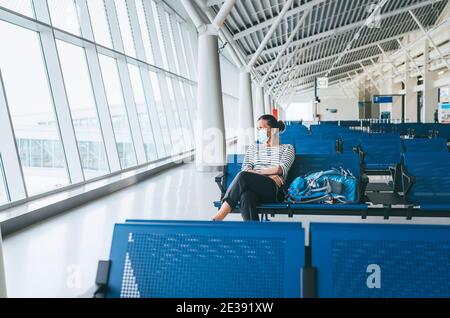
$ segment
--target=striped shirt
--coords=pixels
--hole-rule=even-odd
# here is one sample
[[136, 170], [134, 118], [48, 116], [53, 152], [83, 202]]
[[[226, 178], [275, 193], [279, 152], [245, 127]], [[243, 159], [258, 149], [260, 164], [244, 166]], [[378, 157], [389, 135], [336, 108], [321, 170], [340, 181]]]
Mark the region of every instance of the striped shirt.
[[276, 166], [280, 166], [282, 170], [282, 175], [283, 181], [287, 180], [288, 173], [292, 166], [294, 162], [295, 158], [295, 153], [294, 149], [292, 145], [282, 145], [273, 147], [269, 147], [262, 145], [251, 145], [248, 149], [246, 153], [242, 167], [242, 171], [257, 170], [271, 168]]

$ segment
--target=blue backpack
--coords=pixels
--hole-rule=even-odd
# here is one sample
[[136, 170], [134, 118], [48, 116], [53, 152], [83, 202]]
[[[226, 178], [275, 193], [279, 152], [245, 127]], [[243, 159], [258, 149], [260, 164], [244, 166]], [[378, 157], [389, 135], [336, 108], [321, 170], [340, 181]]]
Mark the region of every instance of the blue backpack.
[[332, 204], [338, 203], [347, 204], [357, 203], [358, 199], [357, 189], [358, 185], [357, 179], [353, 176], [351, 172], [343, 169], [333, 169], [331, 170], [318, 172], [310, 174], [304, 177], [298, 177], [292, 182], [287, 191], [286, 200], [291, 203], [304, 204], [310, 203], [325, 204], [323, 203]]

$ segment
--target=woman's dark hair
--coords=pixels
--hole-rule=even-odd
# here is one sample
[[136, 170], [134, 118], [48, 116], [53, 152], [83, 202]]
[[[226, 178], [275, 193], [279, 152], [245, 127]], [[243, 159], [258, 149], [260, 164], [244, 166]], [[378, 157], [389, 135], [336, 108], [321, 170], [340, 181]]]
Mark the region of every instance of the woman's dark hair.
[[266, 114], [268, 115], [264, 115], [259, 118], [258, 121], [262, 120], [267, 121], [268, 126], [274, 129], [279, 129], [280, 133], [284, 132], [286, 128], [286, 126], [284, 122], [283, 121], [279, 121], [272, 115]]

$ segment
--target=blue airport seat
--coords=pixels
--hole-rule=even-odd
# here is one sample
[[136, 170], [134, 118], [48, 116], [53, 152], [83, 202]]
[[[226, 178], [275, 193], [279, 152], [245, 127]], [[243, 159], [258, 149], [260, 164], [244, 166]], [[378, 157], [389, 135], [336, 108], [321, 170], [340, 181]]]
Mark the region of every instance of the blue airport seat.
[[304, 232], [300, 223], [265, 223], [177, 221], [147, 221], [132, 220], [115, 226], [110, 256], [110, 266], [106, 291], [106, 297], [113, 298], [299, 298], [302, 294], [301, 270], [305, 262], [304, 247], [305, 243]]
[[242, 155], [236, 154], [234, 155], [229, 155], [227, 158], [227, 165], [226, 170], [227, 178], [226, 189], [229, 187], [232, 181], [237, 174], [242, 170], [242, 166], [245, 156], [246, 155]]
[[[404, 177], [405, 188], [408, 200], [413, 204], [418, 205], [423, 210], [430, 210], [432, 211], [443, 210], [441, 211], [450, 210], [450, 154], [444, 152], [440, 153], [407, 153], [405, 156], [405, 163], [406, 169]], [[407, 177], [412, 178], [410, 181]]]
[[294, 147], [297, 155], [308, 154], [332, 154], [336, 153], [336, 140], [330, 139], [325, 140], [314, 138], [298, 138], [294, 140]]
[[390, 168], [396, 165], [401, 163], [402, 146], [400, 138], [389, 138], [377, 140], [373, 139], [361, 141], [361, 147], [363, 158], [363, 162], [366, 170], [381, 170], [386, 171]]
[[447, 140], [443, 138], [435, 138], [431, 139], [407, 139], [403, 141], [406, 153], [417, 152], [427, 153], [440, 152], [448, 152]]
[[450, 297], [450, 226], [400, 225], [350, 224], [318, 224], [311, 224], [310, 232], [312, 255], [312, 265], [316, 272], [316, 296], [320, 298], [395, 298]]
[[[332, 168], [342, 168], [349, 171], [360, 181], [358, 194], [361, 199], [363, 192], [363, 183], [358, 156], [355, 154], [308, 154], [304, 155], [297, 155], [293, 165], [290, 170], [286, 184], [291, 184], [294, 179], [300, 176], [304, 176], [310, 173], [315, 172], [328, 170]], [[270, 211], [274, 214], [290, 214], [296, 211], [300, 213], [305, 210], [311, 211], [316, 210], [320, 210], [325, 211], [329, 210], [356, 211], [366, 211], [369, 205], [363, 204], [337, 204], [333, 205], [321, 204], [291, 204], [283, 201], [283, 203], [263, 204], [257, 206], [258, 210], [266, 212]], [[216, 180], [222, 192], [221, 200], [232, 181], [241, 170], [242, 165], [238, 163], [239, 159], [230, 160], [224, 174], [219, 176]], [[220, 208], [222, 203], [220, 200], [213, 202], [215, 208]]]

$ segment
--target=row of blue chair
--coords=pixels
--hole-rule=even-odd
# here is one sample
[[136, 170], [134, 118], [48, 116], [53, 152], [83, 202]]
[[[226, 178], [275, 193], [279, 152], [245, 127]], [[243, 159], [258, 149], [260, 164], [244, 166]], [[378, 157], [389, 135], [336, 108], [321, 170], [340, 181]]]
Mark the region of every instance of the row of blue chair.
[[130, 220], [115, 226], [109, 260], [100, 262], [96, 283], [98, 287], [95, 297], [128, 298], [318, 298], [421, 297], [450, 297], [450, 226], [349, 224], [310, 224], [310, 246], [305, 246], [305, 232], [300, 223], [257, 223]]
[[[366, 196], [366, 190], [369, 184], [369, 179], [358, 157], [354, 154], [341, 154], [297, 155], [292, 168], [289, 173], [287, 181], [288, 186], [296, 177], [306, 175], [312, 172], [324, 171], [333, 168], [343, 168], [350, 171], [358, 180], [358, 202], [353, 204], [337, 204], [333, 205], [321, 204], [295, 204], [286, 202], [266, 204], [262, 204], [257, 207], [260, 214], [266, 217], [281, 214], [290, 216], [299, 215], [359, 215], [364, 218], [370, 215], [383, 216], [387, 219], [391, 216], [404, 216], [410, 219], [415, 216], [422, 217], [450, 217], [450, 154], [445, 152], [428, 154], [410, 152], [403, 156], [399, 164], [389, 170], [393, 177], [393, 182], [389, 189], [391, 194], [376, 193]], [[216, 208], [220, 208], [222, 199], [231, 183], [241, 170], [243, 155], [231, 155], [223, 173], [215, 178], [221, 192], [221, 200], [213, 202]], [[234, 213], [238, 212], [238, 207]]]
[[[322, 214], [330, 213], [330, 209], [336, 211], [340, 214], [352, 214], [361, 215], [368, 211], [368, 205], [363, 202], [364, 188], [367, 183], [361, 172], [361, 168], [358, 157], [354, 154], [344, 154], [340, 155], [334, 154], [321, 154], [319, 155], [297, 155], [293, 165], [290, 170], [286, 183], [289, 185], [296, 177], [306, 175], [313, 172], [328, 170], [331, 168], [342, 168], [351, 172], [358, 181], [358, 203], [341, 205], [306, 204], [295, 204], [284, 202], [280, 203], [262, 204], [258, 206], [258, 210], [263, 214], [285, 214], [292, 216], [295, 214]], [[230, 155], [228, 158], [228, 163], [224, 170], [215, 180], [221, 192], [221, 200], [213, 202], [216, 208], [220, 208], [222, 200], [228, 188], [233, 180], [242, 169], [243, 155]]]

